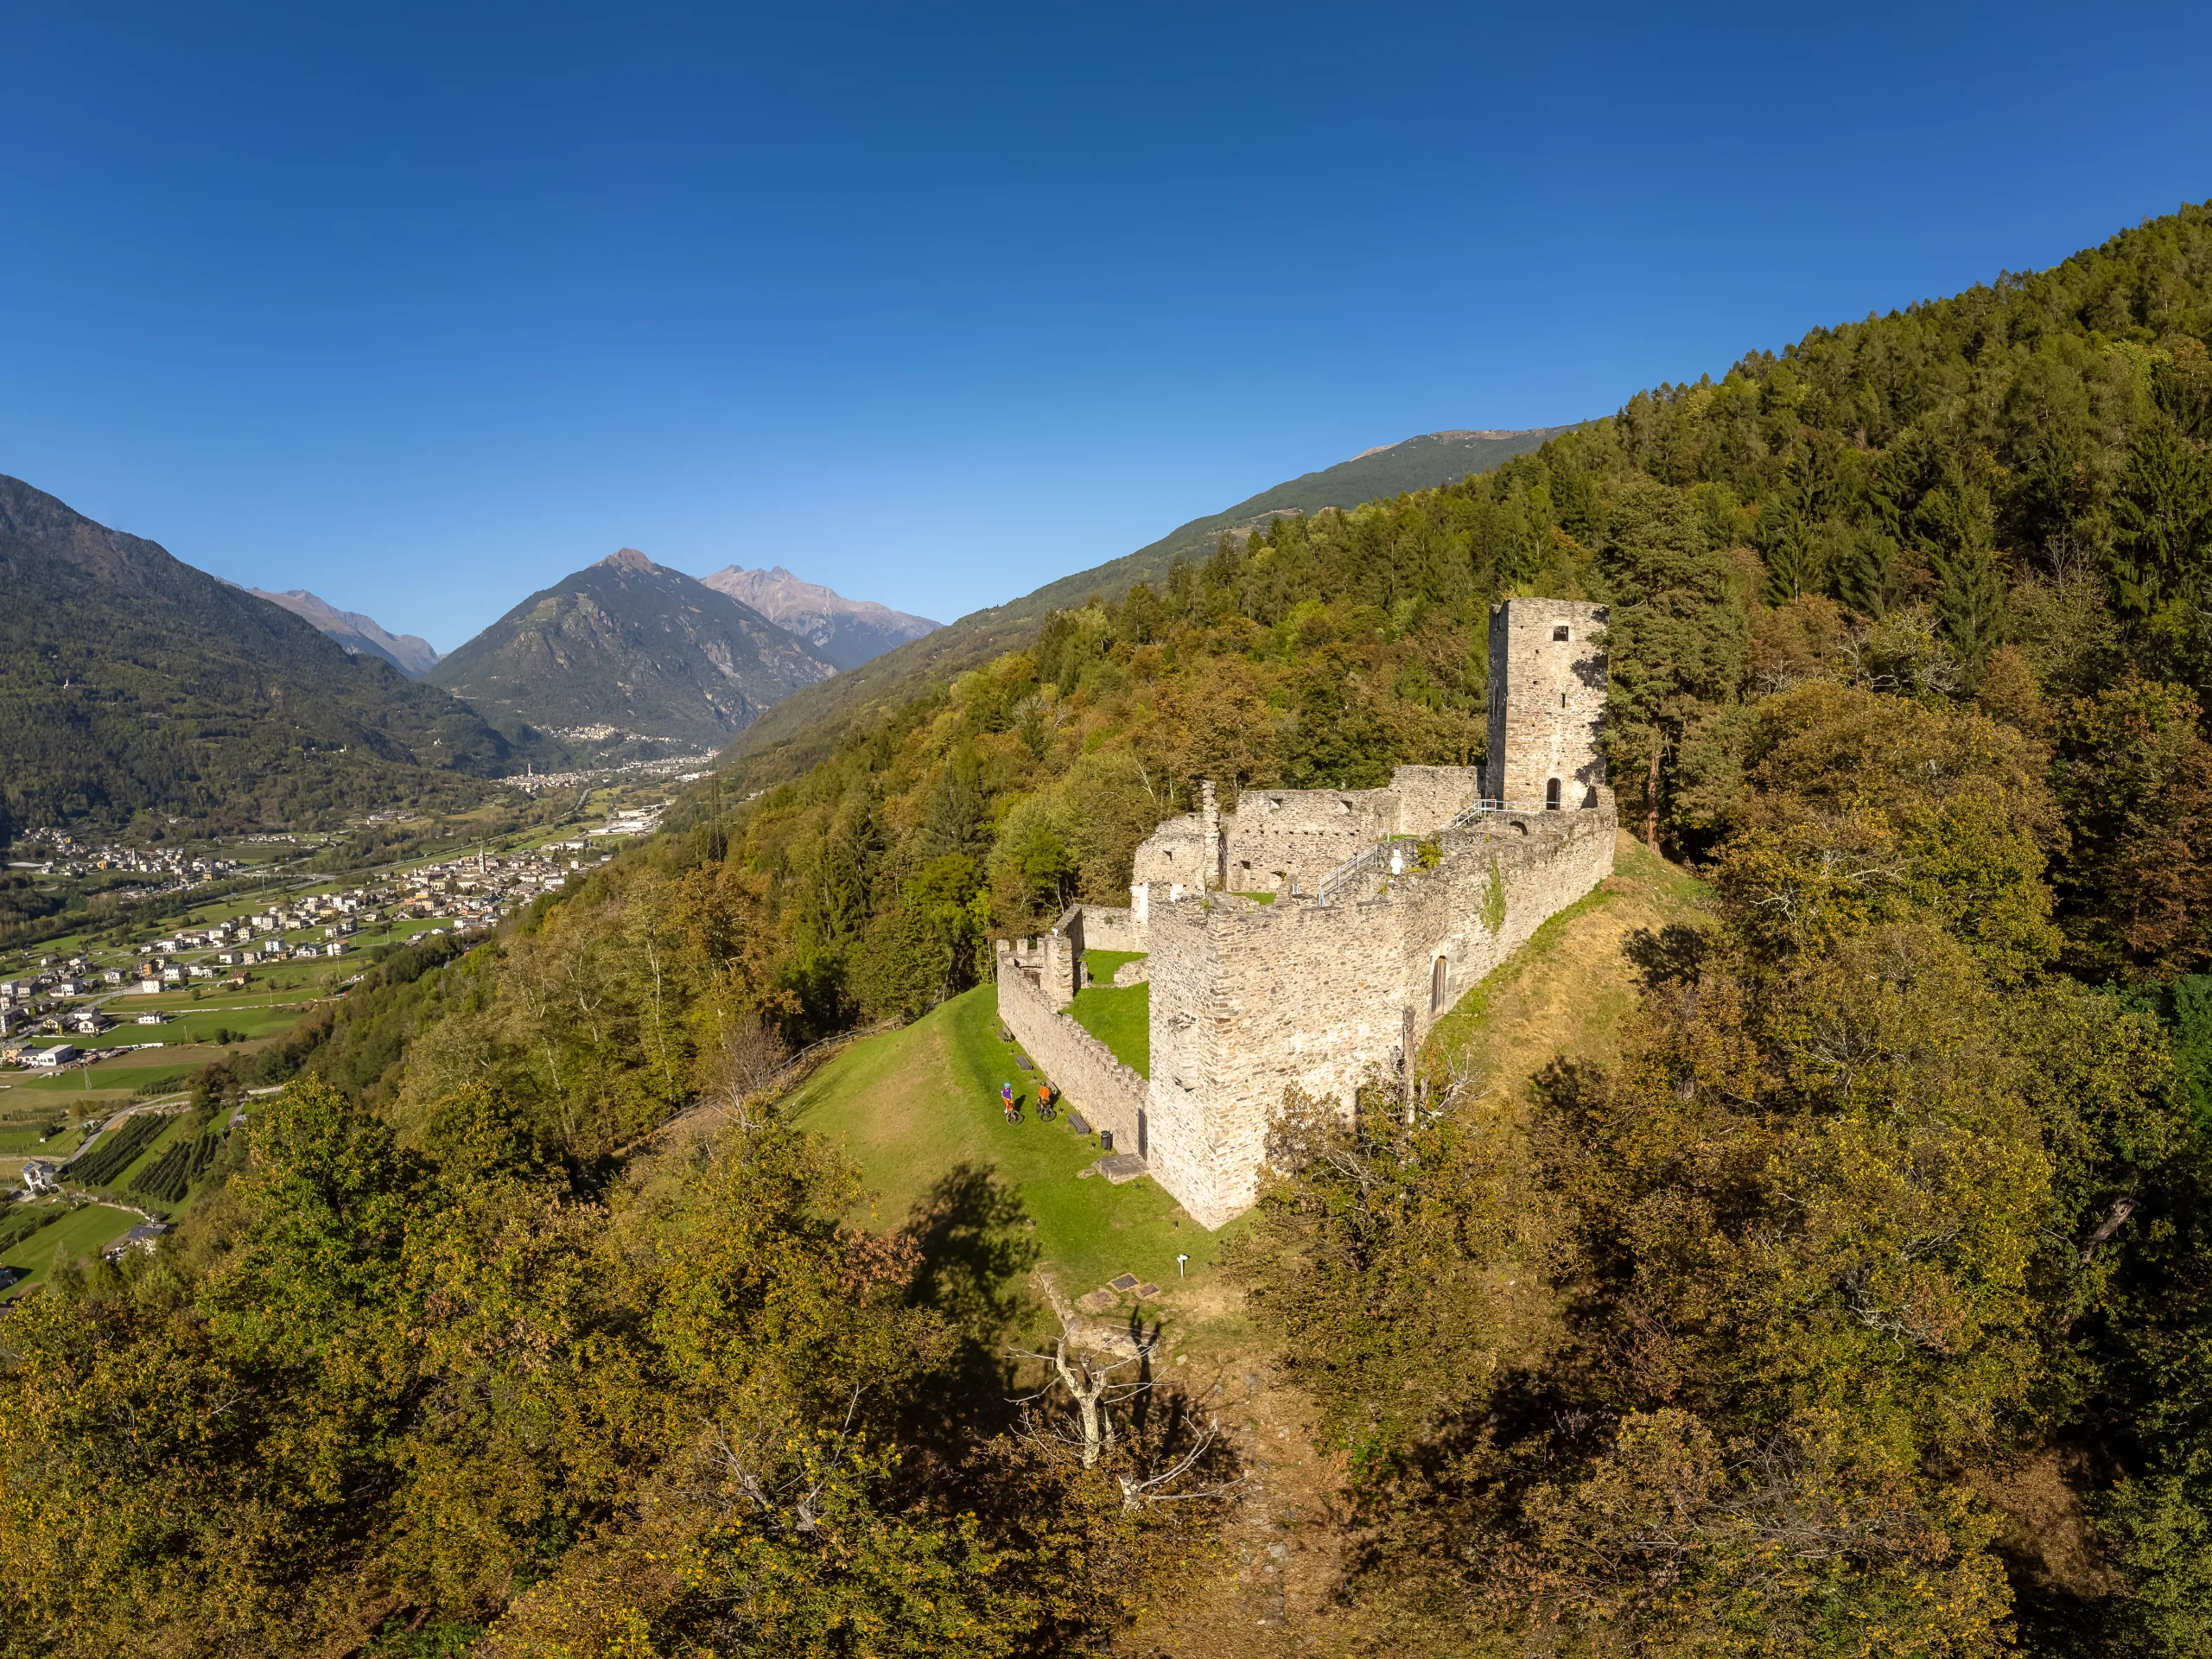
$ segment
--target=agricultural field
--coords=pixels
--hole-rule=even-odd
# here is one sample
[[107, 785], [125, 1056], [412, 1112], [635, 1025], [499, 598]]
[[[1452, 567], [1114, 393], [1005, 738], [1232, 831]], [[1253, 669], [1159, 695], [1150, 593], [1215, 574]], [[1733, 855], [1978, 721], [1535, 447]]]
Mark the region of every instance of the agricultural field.
[[[219, 1045], [227, 1042], [251, 1041], [283, 1033], [296, 1022], [305, 1005], [294, 1001], [271, 1003], [266, 1000], [210, 1001], [175, 1010], [163, 1027], [144, 1028], [147, 1040], [159, 1039], [168, 1046], [185, 1044]], [[124, 1027], [111, 1035], [118, 1036], [133, 1027]]]
[[62, 1176], [73, 1186], [105, 1188], [119, 1192], [128, 1186], [130, 1178], [183, 1122], [184, 1113], [148, 1111], [137, 1113], [114, 1124], [68, 1166]]
[[58, 1256], [66, 1252], [71, 1259], [90, 1258], [143, 1219], [135, 1211], [94, 1202], [69, 1211], [0, 1254], [0, 1265], [27, 1269], [29, 1275], [0, 1294], [0, 1299], [12, 1300], [41, 1284]]
[[191, 1073], [216, 1056], [212, 1049], [205, 1058], [188, 1058], [195, 1051], [180, 1050], [177, 1055], [157, 1064], [147, 1064], [143, 1055], [92, 1068], [64, 1067], [58, 1075], [38, 1077], [15, 1083], [15, 1089], [41, 1099], [53, 1098], [58, 1110], [67, 1110], [73, 1101], [109, 1103], [160, 1088], [181, 1087]]
[[22, 1095], [8, 1084], [0, 1084], [0, 1155], [11, 1155], [16, 1166], [8, 1174], [20, 1173], [21, 1160], [29, 1156], [62, 1157], [73, 1151], [81, 1140], [80, 1133], [66, 1121], [67, 1101]]

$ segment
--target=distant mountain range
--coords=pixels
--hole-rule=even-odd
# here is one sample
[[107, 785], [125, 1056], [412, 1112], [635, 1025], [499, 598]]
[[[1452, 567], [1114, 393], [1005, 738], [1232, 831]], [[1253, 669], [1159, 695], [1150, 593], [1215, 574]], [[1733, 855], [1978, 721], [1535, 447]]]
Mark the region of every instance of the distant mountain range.
[[1348, 461], [1279, 484], [1219, 512], [1188, 522], [1134, 553], [1057, 580], [1016, 601], [975, 613], [899, 646], [825, 683], [803, 689], [747, 728], [733, 752], [738, 759], [785, 749], [779, 766], [803, 766], [827, 753], [853, 721], [869, 709], [904, 701], [931, 681], [948, 678], [1027, 643], [1053, 611], [1080, 606], [1094, 596], [1120, 596], [1134, 584], [1163, 578], [1177, 557], [1198, 559], [1210, 554], [1221, 534], [1247, 532], [1283, 514], [1347, 506], [1447, 483], [1498, 467], [1571, 426], [1516, 430], [1460, 430], [1423, 435], [1369, 450]]
[[1220, 534], [1246, 532], [1276, 515], [1340, 506], [1451, 481], [1538, 447], [1553, 429], [1427, 434], [1300, 477], [1179, 528], [1146, 548], [945, 626], [799, 580], [786, 569], [725, 568], [702, 582], [627, 548], [533, 594], [449, 656], [301, 589], [273, 594], [237, 587], [178, 562], [156, 543], [106, 529], [24, 482], [0, 476], [0, 579], [11, 602], [0, 611], [0, 841], [13, 826], [90, 816], [114, 823], [151, 812], [207, 828], [312, 820], [372, 804], [476, 798], [485, 779], [522, 766], [607, 755], [643, 740], [734, 749], [740, 758], [779, 748], [796, 765], [827, 748], [857, 715], [1024, 644], [1052, 611], [1163, 576], [1176, 557], [1203, 557]]
[[786, 631], [751, 607], [628, 548], [531, 595], [432, 668], [426, 678], [478, 707], [554, 732], [570, 742], [607, 741], [577, 735], [606, 727], [619, 738], [653, 737], [719, 748], [776, 701], [837, 672], [836, 663], [812, 643]]
[[394, 636], [365, 614], [339, 610], [305, 588], [278, 593], [255, 588], [247, 590], [302, 617], [351, 654], [367, 653], [383, 658], [410, 679], [421, 679], [438, 660], [438, 653], [427, 641], [410, 634]]
[[804, 582], [780, 565], [766, 569], [750, 569], [732, 564], [702, 579], [702, 583], [748, 606], [778, 625], [812, 643], [841, 670], [849, 670], [944, 626], [931, 620], [896, 611], [877, 602], [847, 599], [825, 586]]
[[188, 819], [196, 829], [312, 821], [332, 811], [431, 798], [474, 799], [481, 789], [470, 779], [507, 770], [524, 734], [504, 734], [442, 691], [408, 681], [378, 655], [351, 655], [298, 615], [175, 559], [156, 543], [105, 528], [18, 479], [0, 482], [0, 840], [14, 827], [90, 816], [116, 824], [142, 814]]

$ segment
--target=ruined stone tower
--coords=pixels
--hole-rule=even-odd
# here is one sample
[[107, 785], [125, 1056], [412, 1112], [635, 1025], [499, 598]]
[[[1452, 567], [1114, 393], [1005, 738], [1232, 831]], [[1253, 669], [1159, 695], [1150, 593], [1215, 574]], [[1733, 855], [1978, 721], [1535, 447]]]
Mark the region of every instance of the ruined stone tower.
[[1587, 601], [1513, 598], [1491, 608], [1489, 627], [1489, 706], [1484, 794], [1517, 810], [1577, 808], [1591, 802], [1605, 780], [1605, 766], [1596, 747], [1608, 690], [1605, 654], [1594, 641], [1606, 623], [1606, 607]]

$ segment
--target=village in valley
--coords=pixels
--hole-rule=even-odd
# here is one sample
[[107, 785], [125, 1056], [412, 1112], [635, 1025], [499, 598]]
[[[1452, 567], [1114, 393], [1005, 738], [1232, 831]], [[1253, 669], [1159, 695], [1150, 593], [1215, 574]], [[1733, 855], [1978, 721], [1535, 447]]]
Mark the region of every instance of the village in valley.
[[467, 942], [611, 858], [620, 846], [657, 829], [666, 791], [651, 785], [597, 789], [585, 777], [575, 806], [555, 822], [488, 834], [383, 867], [334, 874], [317, 870], [343, 839], [321, 833], [267, 830], [212, 844], [124, 844], [44, 827], [23, 833], [8, 850], [4, 875], [58, 891], [125, 876], [127, 899], [90, 926], [0, 951], [0, 1311], [62, 1261], [150, 1248], [220, 1177], [223, 1145], [251, 1110], [251, 1101], [211, 1111], [192, 1085], [207, 1066], [276, 1045], [318, 1004], [341, 996], [396, 950]]

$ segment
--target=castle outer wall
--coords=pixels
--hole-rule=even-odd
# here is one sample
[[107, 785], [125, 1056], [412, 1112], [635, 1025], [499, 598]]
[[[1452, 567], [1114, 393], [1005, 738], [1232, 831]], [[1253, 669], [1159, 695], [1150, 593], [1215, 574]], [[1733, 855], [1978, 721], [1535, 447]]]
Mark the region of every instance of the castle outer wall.
[[1359, 902], [1261, 906], [1230, 897], [1154, 907], [1150, 963], [1152, 1046], [1147, 1154], [1155, 1177], [1205, 1226], [1219, 1226], [1253, 1203], [1269, 1125], [1289, 1088], [1347, 1104], [1363, 1081], [1397, 1074], [1442, 1014], [1558, 912], [1588, 892], [1611, 870], [1617, 820], [1610, 791], [1601, 791], [1595, 809], [1485, 817], [1473, 829], [1446, 832], [1437, 868], [1391, 877], [1384, 892]]
[[[1045, 1075], [1095, 1128], [1113, 1131], [1116, 1150], [1136, 1151], [1147, 1136], [1147, 1082], [1142, 1076], [1117, 1059], [1104, 1044], [1063, 1012], [1031, 969], [1024, 967], [1012, 945], [1000, 940], [995, 949], [999, 1019]], [[1029, 1079], [1011, 1078], [1027, 1104]]]

